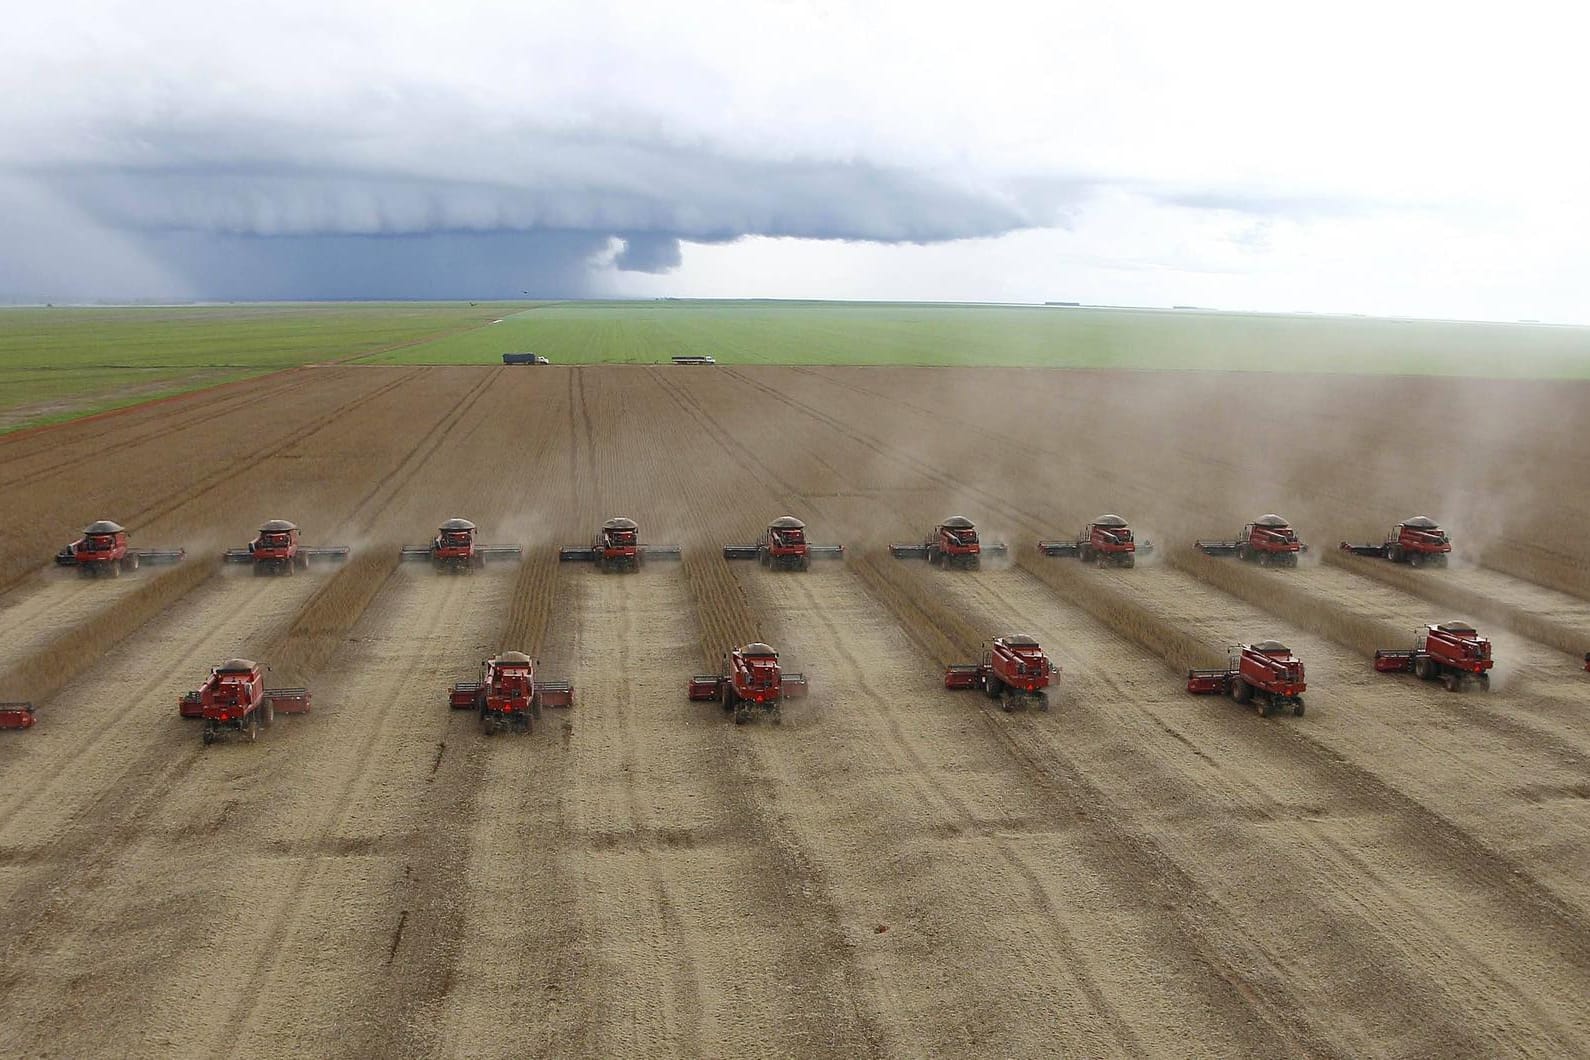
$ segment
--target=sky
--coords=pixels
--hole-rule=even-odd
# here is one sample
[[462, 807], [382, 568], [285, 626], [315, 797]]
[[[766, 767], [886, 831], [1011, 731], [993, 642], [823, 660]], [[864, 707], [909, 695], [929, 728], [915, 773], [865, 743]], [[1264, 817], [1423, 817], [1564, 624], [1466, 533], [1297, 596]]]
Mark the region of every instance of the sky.
[[236, 300], [317, 298], [764, 297], [1092, 303], [1590, 323], [1590, 140], [1584, 137], [1582, 44], [1590, 19], [1569, 5], [1174, 3], [676, 2], [527, 3], [285, 0], [266, 5], [214, 0], [65, 0], [10, 7], [0, 18], [0, 301]]

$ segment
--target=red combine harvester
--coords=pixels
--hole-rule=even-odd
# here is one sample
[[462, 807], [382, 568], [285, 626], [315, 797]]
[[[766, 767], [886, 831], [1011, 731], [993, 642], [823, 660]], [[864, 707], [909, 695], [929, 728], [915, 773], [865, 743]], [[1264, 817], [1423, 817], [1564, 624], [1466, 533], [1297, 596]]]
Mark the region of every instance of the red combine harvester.
[[265, 688], [260, 663], [236, 657], [213, 669], [200, 689], [186, 693], [179, 699], [179, 715], [184, 718], [202, 718], [204, 723], [202, 739], [206, 746], [227, 732], [238, 732], [251, 741], [256, 739], [260, 728], [272, 726], [276, 713], [293, 714], [309, 713], [312, 698], [306, 688]]
[[955, 569], [976, 570], [983, 556], [1003, 558], [1009, 554], [1008, 545], [1002, 542], [981, 542], [974, 524], [963, 516], [954, 516], [941, 522], [921, 544], [890, 544], [889, 549], [892, 557], [925, 559], [932, 565]]
[[560, 548], [559, 559], [564, 562], [594, 562], [600, 572], [637, 572], [645, 562], [652, 560], [681, 560], [683, 551], [676, 545], [651, 545], [638, 543], [638, 524], [629, 518], [617, 517], [603, 523], [590, 547]]
[[31, 702], [12, 701], [8, 702], [0, 702], [0, 729], [24, 729], [32, 727], [36, 722], [36, 710]]
[[118, 577], [124, 572], [136, 571], [141, 565], [170, 565], [181, 561], [185, 556], [184, 549], [134, 549], [129, 547], [127, 530], [108, 519], [91, 523], [82, 531], [83, 536], [62, 549], [54, 558], [58, 566], [76, 567], [84, 577]]
[[1228, 694], [1239, 703], [1254, 702], [1262, 718], [1290, 707], [1293, 716], [1302, 716], [1306, 710], [1301, 695], [1306, 689], [1303, 663], [1285, 646], [1274, 640], [1232, 647], [1228, 667], [1223, 669], [1196, 669], [1188, 671], [1187, 690], [1194, 694]]
[[1462, 622], [1448, 622], [1427, 626], [1417, 634], [1413, 649], [1379, 649], [1375, 655], [1375, 669], [1380, 672], [1413, 672], [1420, 680], [1440, 680], [1447, 691], [1460, 691], [1477, 685], [1481, 690], [1489, 690], [1489, 672], [1494, 665], [1490, 641], [1479, 636], [1474, 627]]
[[808, 571], [812, 558], [843, 558], [843, 545], [814, 545], [807, 542], [805, 534], [805, 524], [791, 515], [775, 519], [764, 531], [761, 540], [751, 545], [728, 545], [723, 548], [724, 558], [734, 560], [758, 559], [763, 566], [775, 570]]
[[1075, 556], [1085, 563], [1093, 562], [1100, 566], [1134, 567], [1137, 555], [1150, 555], [1154, 548], [1148, 541], [1137, 542], [1126, 520], [1116, 515], [1105, 513], [1085, 526], [1075, 541], [1039, 541], [1038, 550], [1045, 556]]
[[1383, 544], [1361, 544], [1341, 542], [1341, 550], [1360, 555], [1378, 556], [1414, 567], [1428, 565], [1443, 567], [1447, 565], [1451, 547], [1450, 539], [1437, 523], [1427, 517], [1418, 516], [1392, 526]]
[[432, 542], [424, 546], [403, 546], [400, 559], [405, 562], [431, 562], [436, 571], [458, 574], [467, 574], [483, 567], [488, 560], [512, 559], [516, 560], [522, 558], [522, 548], [518, 546], [477, 544], [475, 538], [477, 527], [469, 520], [455, 517], [444, 522]]
[[944, 678], [945, 688], [957, 690], [981, 688], [990, 699], [1000, 700], [1003, 710], [1011, 711], [1017, 706], [1031, 704], [1043, 712], [1049, 709], [1045, 688], [1051, 684], [1056, 671], [1035, 638], [1023, 635], [1009, 635], [995, 638], [984, 648], [980, 662], [976, 664], [955, 664], [947, 667]]
[[1307, 551], [1307, 545], [1300, 543], [1295, 533], [1286, 520], [1275, 514], [1267, 514], [1244, 526], [1239, 540], [1198, 540], [1194, 543], [1200, 551], [1213, 556], [1236, 556], [1240, 559], [1266, 566], [1296, 567], [1299, 554]]
[[732, 712], [736, 725], [748, 722], [755, 710], [765, 713], [775, 725], [781, 723], [781, 704], [786, 699], [804, 698], [810, 689], [805, 674], [782, 671], [777, 651], [762, 643], [752, 643], [725, 653], [722, 675], [696, 675], [691, 678], [688, 695], [692, 701], [719, 700], [725, 712]]
[[449, 703], [451, 710], [470, 709], [478, 712], [482, 730], [488, 737], [500, 729], [524, 733], [531, 732], [533, 720], [540, 720], [544, 707], [574, 707], [574, 689], [570, 682], [539, 680], [536, 673], [537, 664], [529, 655], [515, 650], [481, 662], [481, 680], [455, 683], [450, 693]]
[[292, 575], [295, 571], [308, 569], [312, 562], [340, 563], [347, 559], [351, 551], [348, 546], [305, 546], [300, 543], [298, 527], [289, 521], [276, 519], [267, 521], [259, 527], [258, 536], [245, 547], [228, 549], [223, 553], [223, 562], [230, 564], [251, 564], [255, 575]]

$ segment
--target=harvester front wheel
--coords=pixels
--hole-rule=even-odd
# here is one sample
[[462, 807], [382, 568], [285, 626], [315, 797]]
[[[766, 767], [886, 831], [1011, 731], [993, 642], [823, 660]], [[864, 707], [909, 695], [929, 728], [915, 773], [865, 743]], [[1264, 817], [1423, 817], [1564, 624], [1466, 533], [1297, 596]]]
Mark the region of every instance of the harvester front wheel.
[[260, 709], [262, 713], [262, 722], [265, 727], [271, 727], [274, 723], [275, 714], [273, 700], [268, 698], [264, 700]]
[[1000, 699], [1002, 691], [1002, 683], [999, 677], [991, 673], [983, 675], [983, 688], [987, 697], [992, 700]]
[[1424, 554], [1417, 552], [1413, 552], [1408, 555], [1407, 560], [1409, 567], [1418, 568], [1423, 566], [1425, 561]]
[[1449, 692], [1457, 692], [1461, 690], [1461, 679], [1458, 675], [1448, 672], [1441, 675], [1441, 680], [1444, 688]]
[[1239, 677], [1233, 680], [1231, 687], [1232, 698], [1239, 704], [1247, 704], [1252, 697], [1252, 687], [1244, 680]]
[[1428, 656], [1419, 656], [1415, 658], [1413, 669], [1416, 677], [1421, 680], [1431, 680], [1434, 675], [1434, 668], [1432, 662]]

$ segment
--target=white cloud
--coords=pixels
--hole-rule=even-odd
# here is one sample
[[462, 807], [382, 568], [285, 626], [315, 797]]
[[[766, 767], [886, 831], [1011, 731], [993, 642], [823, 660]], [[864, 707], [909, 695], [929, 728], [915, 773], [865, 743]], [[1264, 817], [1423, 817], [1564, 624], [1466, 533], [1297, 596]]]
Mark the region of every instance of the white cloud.
[[[1085, 287], [1094, 301], [1169, 300], [1417, 312], [1456, 302], [1498, 316], [1573, 316], [1590, 253], [1578, 247], [1590, 161], [1578, 133], [1584, 15], [1566, 5], [1529, 2], [1481, 11], [1441, 4], [987, 4], [787, 2], [525, 3], [294, 0], [268, 5], [189, 0], [72, 0], [9, 13], [0, 44], [0, 174], [48, 186], [66, 216], [162, 255], [193, 244], [160, 233], [299, 240], [448, 235], [561, 232], [572, 238], [495, 244], [568, 255], [616, 235], [633, 248], [596, 266], [601, 285], [640, 294], [660, 286], [701, 294], [755, 293], [909, 297], [1054, 297]], [[684, 237], [681, 264], [662, 276], [613, 274], [613, 265], [668, 270]], [[193, 268], [180, 260], [151, 270], [154, 285]], [[555, 267], [583, 273], [583, 259], [563, 256]], [[1157, 297], [1172, 286], [1206, 295]]]

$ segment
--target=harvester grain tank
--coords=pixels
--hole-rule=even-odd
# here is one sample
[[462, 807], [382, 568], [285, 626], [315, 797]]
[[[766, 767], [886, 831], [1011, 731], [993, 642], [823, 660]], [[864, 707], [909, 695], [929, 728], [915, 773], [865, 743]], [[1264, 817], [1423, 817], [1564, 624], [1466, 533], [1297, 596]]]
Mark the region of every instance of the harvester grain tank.
[[0, 702], [0, 729], [24, 729], [32, 727], [36, 722], [36, 709], [31, 702], [21, 701]]
[[537, 662], [524, 652], [508, 651], [482, 661], [480, 680], [453, 684], [448, 701], [451, 709], [476, 710], [484, 734], [489, 736], [499, 730], [527, 733], [532, 730], [533, 721], [541, 719], [543, 708], [574, 706], [574, 690], [568, 681], [548, 681], [537, 676]]
[[723, 548], [724, 558], [734, 560], [757, 560], [765, 567], [775, 570], [807, 571], [813, 558], [843, 558], [843, 545], [816, 545], [808, 543], [805, 533], [805, 523], [792, 516], [783, 516], [770, 523], [757, 543], [748, 545], [728, 545]]
[[1296, 567], [1300, 553], [1307, 551], [1307, 545], [1299, 542], [1295, 532], [1286, 520], [1276, 514], [1267, 514], [1244, 526], [1238, 538], [1229, 540], [1198, 540], [1194, 543], [1200, 551], [1213, 556], [1236, 556], [1240, 559], [1264, 566]]
[[998, 700], [1005, 711], [1012, 711], [1018, 706], [1031, 705], [1044, 712], [1049, 709], [1046, 691], [1058, 672], [1034, 637], [1019, 634], [996, 637], [985, 646], [979, 663], [955, 664], [946, 667], [944, 687], [954, 690], [979, 688], [991, 699]]
[[979, 569], [982, 556], [1003, 558], [1009, 555], [1008, 545], [1002, 542], [982, 542], [973, 521], [961, 516], [953, 516], [938, 524], [920, 544], [891, 544], [889, 548], [891, 557], [925, 559], [930, 565], [956, 569]]
[[1227, 667], [1220, 669], [1194, 669], [1188, 671], [1187, 688], [1189, 693], [1229, 695], [1239, 704], [1253, 702], [1262, 718], [1289, 708], [1294, 716], [1302, 716], [1306, 708], [1301, 694], [1306, 690], [1304, 664], [1278, 641], [1269, 640], [1251, 644], [1240, 644], [1232, 647]]
[[1377, 544], [1341, 542], [1341, 550], [1360, 555], [1378, 556], [1397, 563], [1405, 563], [1413, 567], [1430, 566], [1446, 566], [1451, 549], [1450, 536], [1433, 520], [1424, 516], [1417, 516], [1397, 524], [1390, 529], [1384, 542]]
[[145, 565], [166, 565], [178, 563], [185, 557], [185, 549], [135, 549], [130, 547], [127, 530], [110, 520], [99, 520], [84, 528], [82, 537], [63, 548], [55, 557], [56, 565], [77, 568], [84, 577], [119, 577], [122, 573], [134, 571]]
[[247, 564], [252, 566], [255, 575], [292, 575], [295, 571], [306, 570], [313, 564], [345, 562], [351, 551], [348, 546], [306, 546], [300, 543], [300, 528], [288, 520], [272, 519], [260, 525], [256, 538], [245, 547], [228, 549], [223, 553], [223, 562], [230, 564]]
[[260, 729], [271, 726], [277, 713], [292, 714], [309, 713], [312, 698], [306, 688], [266, 688], [260, 663], [236, 657], [212, 669], [200, 689], [185, 693], [179, 700], [179, 716], [203, 720], [203, 742], [208, 745], [223, 734], [238, 733], [250, 741], [255, 740]]
[[650, 560], [681, 560], [682, 551], [679, 545], [657, 545], [640, 543], [638, 539], [638, 524], [629, 518], [617, 517], [607, 520], [598, 530], [590, 547], [560, 548], [559, 559], [563, 562], [593, 562], [601, 572], [634, 572]]
[[725, 712], [732, 712], [735, 724], [745, 724], [757, 711], [765, 714], [775, 725], [781, 723], [781, 710], [784, 700], [804, 698], [809, 692], [807, 677], [802, 673], [784, 672], [777, 652], [767, 644], [756, 642], [725, 652], [721, 674], [692, 676], [687, 696], [694, 701], [717, 700]]
[[1118, 515], [1106, 514], [1097, 517], [1083, 528], [1074, 541], [1054, 540], [1038, 541], [1039, 553], [1048, 556], [1074, 556], [1085, 563], [1094, 563], [1099, 566], [1134, 567], [1137, 555], [1150, 555], [1154, 549], [1149, 541], [1137, 541], [1127, 521]]
[[469, 520], [455, 517], [446, 521], [439, 527], [437, 535], [428, 546], [403, 546], [400, 559], [405, 562], [418, 562], [429, 561], [438, 572], [465, 574], [484, 567], [488, 561], [522, 558], [522, 547], [515, 545], [483, 545], [476, 542], [477, 526]]
[[1489, 671], [1494, 665], [1490, 641], [1480, 636], [1475, 628], [1467, 623], [1454, 621], [1424, 627], [1416, 636], [1412, 649], [1379, 649], [1375, 655], [1375, 669], [1380, 672], [1413, 672], [1420, 680], [1439, 680], [1448, 691], [1459, 691], [1474, 687], [1484, 690], [1489, 688]]

